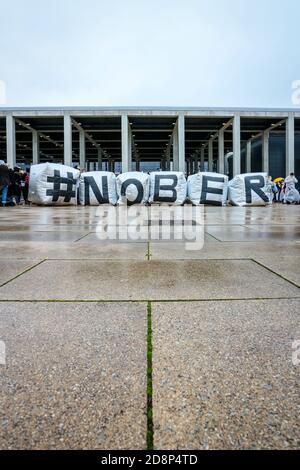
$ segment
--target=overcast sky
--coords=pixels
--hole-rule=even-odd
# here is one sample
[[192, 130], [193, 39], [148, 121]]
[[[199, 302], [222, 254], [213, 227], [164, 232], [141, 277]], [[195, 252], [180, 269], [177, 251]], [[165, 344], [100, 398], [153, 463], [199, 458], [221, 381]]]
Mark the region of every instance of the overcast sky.
[[224, 106], [292, 107], [292, 82], [300, 79], [300, 4], [299, 0], [103, 0], [0, 0], [0, 81], [6, 85], [6, 106], [61, 106], [65, 105], [124, 106]]

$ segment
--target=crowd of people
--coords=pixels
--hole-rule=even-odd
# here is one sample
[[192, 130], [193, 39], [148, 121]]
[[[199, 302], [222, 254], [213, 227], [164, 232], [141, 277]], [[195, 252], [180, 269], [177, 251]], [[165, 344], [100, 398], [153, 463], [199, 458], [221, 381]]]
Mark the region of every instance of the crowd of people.
[[[23, 170], [19, 167], [15, 165], [14, 169], [10, 169], [3, 160], [0, 160], [0, 196], [1, 206], [9, 205], [10, 206], [20, 205], [22, 203], [29, 204], [28, 198], [29, 188], [30, 168]], [[278, 178], [273, 181], [271, 176], [268, 177], [268, 189], [270, 196], [270, 201], [277, 203], [298, 204], [300, 203], [300, 195], [296, 187], [298, 181], [293, 172], [290, 175], [285, 178]]]
[[17, 166], [11, 169], [7, 166], [3, 160], [0, 160], [0, 198], [2, 206], [12, 206], [19, 205], [22, 203], [29, 204], [28, 200], [30, 168], [26, 169], [26, 172]]
[[290, 175], [285, 178], [277, 178], [273, 181], [271, 176], [268, 177], [268, 184], [270, 195], [270, 201], [277, 203], [296, 204], [300, 204], [300, 196], [299, 192], [296, 187], [298, 181], [294, 173], [290, 173]]

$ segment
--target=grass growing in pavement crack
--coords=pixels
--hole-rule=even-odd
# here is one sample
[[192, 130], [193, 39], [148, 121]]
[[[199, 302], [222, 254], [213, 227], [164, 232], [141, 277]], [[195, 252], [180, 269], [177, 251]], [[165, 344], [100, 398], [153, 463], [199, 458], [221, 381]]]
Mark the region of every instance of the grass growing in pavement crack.
[[146, 256], [148, 261], [150, 261], [151, 257], [150, 247], [150, 243], [148, 240], [147, 245], [147, 252]]
[[152, 396], [153, 392], [152, 375], [152, 309], [151, 302], [147, 302], [147, 324], [148, 328], [147, 335], [147, 450], [153, 450], [154, 441], [153, 430], [153, 400]]

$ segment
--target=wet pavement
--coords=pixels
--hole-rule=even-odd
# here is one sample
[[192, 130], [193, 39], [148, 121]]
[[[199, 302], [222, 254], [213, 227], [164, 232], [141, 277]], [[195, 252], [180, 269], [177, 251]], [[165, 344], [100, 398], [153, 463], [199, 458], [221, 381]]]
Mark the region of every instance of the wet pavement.
[[[63, 449], [67, 448], [130, 449], [146, 449], [148, 404], [147, 396], [147, 316], [151, 314], [153, 333], [153, 405], [154, 449], [231, 449], [270, 448], [293, 449], [300, 447], [300, 432], [298, 421], [300, 402], [299, 384], [300, 366], [292, 363], [293, 341], [300, 340], [300, 208], [296, 206], [277, 205], [264, 208], [206, 207], [203, 216], [204, 247], [199, 250], [187, 250], [186, 242], [178, 240], [100, 240], [97, 234], [99, 219], [96, 207], [21, 207], [0, 209], [0, 341], [4, 341], [6, 349], [6, 365], [0, 365], [0, 448]], [[176, 237], [180, 228], [174, 227]]]

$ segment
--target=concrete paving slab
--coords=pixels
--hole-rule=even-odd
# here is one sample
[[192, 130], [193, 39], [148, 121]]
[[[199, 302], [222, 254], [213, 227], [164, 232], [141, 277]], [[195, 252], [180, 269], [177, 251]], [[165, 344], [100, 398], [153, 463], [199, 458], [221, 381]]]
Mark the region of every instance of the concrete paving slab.
[[11, 279], [15, 277], [34, 266], [43, 260], [40, 259], [38, 260], [35, 255], [35, 259], [29, 260], [22, 260], [4, 259], [0, 259], [0, 285], [4, 284]]
[[95, 231], [94, 233], [90, 233], [82, 240], [82, 244], [100, 245], [104, 243], [109, 243], [128, 244], [135, 243], [133, 244], [143, 243], [147, 243], [148, 239], [146, 238], [140, 239], [136, 239], [128, 238], [123, 240], [113, 239], [101, 240]]
[[243, 242], [252, 241], [263, 241], [267, 242], [280, 241], [286, 241], [284, 240], [294, 241], [297, 234], [296, 232], [291, 230], [269, 231], [263, 228], [259, 231], [258, 230], [254, 230], [252, 226], [245, 227], [237, 226], [226, 226], [222, 227], [218, 226], [207, 226], [206, 229], [206, 233], [210, 234], [219, 240], [224, 242], [231, 241], [245, 241]]
[[20, 223], [19, 224], [10, 222], [11, 223], [3, 224], [1, 219], [0, 232], [46, 232], [74, 232], [87, 233], [95, 230], [96, 225], [78, 224], [55, 224], [57, 225], [49, 224], [40, 224], [32, 223], [28, 224]]
[[[144, 232], [140, 239], [138, 234], [131, 239], [129, 234], [128, 239], [104, 240], [105, 243], [150, 243], [155, 240], [161, 243], [170, 244], [177, 243], [179, 239], [179, 241], [185, 242], [189, 242], [192, 237], [195, 236], [195, 229], [184, 229], [176, 227], [175, 229], [170, 227], [168, 227], [166, 231], [160, 229], [154, 234]], [[211, 244], [220, 243], [220, 242], [210, 235], [206, 233], [199, 228], [197, 231], [198, 242], [203, 240], [207, 243]], [[103, 241], [94, 233], [90, 233], [88, 236], [84, 237], [81, 241], [82, 244], [88, 244], [88, 243], [97, 245]]]
[[13, 241], [17, 243], [20, 242], [44, 242], [48, 241], [63, 242], [68, 242], [70, 243], [78, 240], [83, 237], [89, 233], [88, 231], [68, 232], [69, 231], [60, 232], [62, 231], [36, 232], [31, 231], [29, 232], [15, 231], [17, 232], [0, 232], [0, 241]]
[[[154, 244], [158, 244], [164, 246], [176, 246], [179, 244], [184, 245], [190, 241], [189, 236], [191, 237], [195, 236], [195, 232], [190, 232], [188, 231], [185, 233], [180, 229], [173, 231], [171, 231], [171, 239], [164, 239], [161, 233], [158, 239], [153, 237], [149, 239], [150, 245]], [[204, 241], [205, 245], [206, 244], [215, 246], [216, 244], [220, 244], [221, 242], [210, 235], [206, 233], [200, 232], [202, 231], [197, 231], [197, 238], [199, 243], [200, 241], [200, 246], [202, 246]]]
[[257, 231], [257, 232], [281, 234], [283, 238], [287, 235], [292, 235], [296, 239], [300, 239], [300, 225], [291, 225], [293, 224], [287, 225], [281, 225], [277, 224], [279, 225], [255, 225], [247, 226], [247, 228], [251, 228], [251, 230]]
[[141, 304], [123, 304], [53, 303], [25, 304], [6, 303], [0, 305], [0, 339], [6, 343], [6, 366], [0, 365], [0, 449], [144, 449], [146, 440], [146, 339], [147, 321], [146, 306]]
[[[217, 208], [219, 213], [211, 211], [211, 208], [206, 208], [207, 216], [207, 220], [209, 220], [212, 225], [225, 224], [230, 225], [234, 224], [249, 225], [247, 224], [256, 225], [283, 224], [286, 225], [292, 224], [296, 225], [300, 223], [299, 208], [295, 207], [289, 208], [285, 206], [273, 206], [271, 207], [253, 207], [237, 208], [233, 207]], [[214, 217], [216, 217], [216, 223], [214, 223]]]
[[46, 300], [50, 299], [71, 300], [178, 300], [216, 299], [291, 297], [300, 296], [300, 292], [298, 288], [250, 260], [194, 260], [172, 261], [143, 261], [121, 260], [117, 261], [93, 260], [47, 260], [42, 264], [8, 284], [0, 288], [0, 299], [11, 300]]
[[202, 250], [196, 251], [190, 251], [186, 250], [185, 243], [177, 242], [166, 244], [159, 242], [150, 242], [150, 249], [151, 259], [155, 260], [170, 259], [234, 259], [263, 257], [264, 258], [277, 258], [279, 253], [286, 253], [290, 256], [300, 256], [300, 246], [293, 242], [278, 243], [278, 242], [271, 243], [259, 242], [217, 242], [214, 244], [208, 243], [206, 238]]
[[17, 242], [0, 242], [0, 264], [2, 259], [34, 259], [38, 256], [42, 258], [57, 259], [142, 259], [147, 258], [148, 247], [148, 243], [130, 243], [108, 242], [96, 243], [93, 245], [90, 243], [83, 243], [83, 239], [76, 243], [52, 242]]
[[[113, 226], [105, 226], [105, 233], [110, 237], [116, 237], [116, 239], [109, 239], [104, 241], [109, 241], [122, 243], [126, 242], [143, 243], [153, 240], [165, 241], [168, 243], [173, 243], [174, 241], [188, 239], [197, 231], [198, 238], [203, 237], [207, 243], [215, 243], [218, 241], [205, 232], [204, 228], [199, 226], [197, 227], [189, 225], [185, 227], [181, 226], [171, 226], [167, 225], [161, 226], [157, 225], [151, 228], [144, 226], [140, 229], [140, 227], [128, 226], [123, 226], [121, 230], [117, 229]], [[97, 233], [96, 227], [93, 227], [90, 234], [84, 238], [83, 243], [87, 243], [98, 244], [102, 241], [99, 237], [99, 232]], [[122, 233], [124, 230], [124, 238], [127, 237], [127, 239], [121, 239]]]
[[86, 208], [80, 207], [37, 207], [19, 208], [21, 209], [13, 208], [0, 211], [1, 220], [5, 223], [16, 224], [46, 224], [58, 225], [73, 224], [73, 223], [81, 225], [86, 224], [97, 224], [99, 218], [97, 216], [97, 208], [91, 207], [84, 207]]
[[154, 444], [156, 449], [298, 449], [300, 441], [299, 414], [300, 400], [299, 388], [300, 368], [292, 365], [292, 341], [300, 338], [299, 312], [300, 306], [299, 301], [288, 300], [283, 302], [271, 301], [253, 301], [152, 304], [153, 328], [153, 374]]
[[[263, 207], [258, 208], [254, 207], [248, 208], [224, 207], [217, 207], [217, 208], [205, 206], [203, 215], [205, 223], [211, 225], [278, 225], [299, 225], [300, 221], [299, 208], [283, 206]], [[97, 207], [82, 207], [38, 207], [0, 209], [1, 221], [8, 224], [20, 224], [24, 223], [37, 224], [52, 224], [57, 225], [64, 224], [71, 224], [80, 225], [85, 224], [92, 225], [96, 225], [99, 219], [99, 212]], [[107, 208], [103, 207], [101, 211]]]
[[277, 217], [273, 217], [274, 214], [269, 214], [263, 211], [263, 208], [261, 208], [261, 213], [258, 215], [252, 212], [248, 214], [245, 213], [238, 216], [236, 216], [233, 214], [228, 214], [224, 217], [219, 217], [220, 221], [215, 223], [213, 218], [208, 219], [210, 225], [251, 225], [260, 225], [264, 226], [273, 225], [297, 225], [300, 221], [300, 217], [294, 216], [296, 217], [281, 216]]

